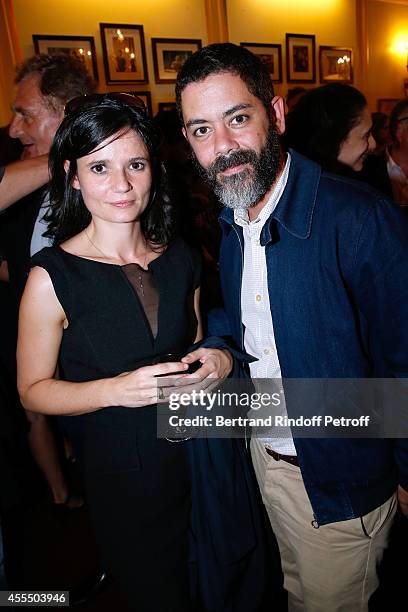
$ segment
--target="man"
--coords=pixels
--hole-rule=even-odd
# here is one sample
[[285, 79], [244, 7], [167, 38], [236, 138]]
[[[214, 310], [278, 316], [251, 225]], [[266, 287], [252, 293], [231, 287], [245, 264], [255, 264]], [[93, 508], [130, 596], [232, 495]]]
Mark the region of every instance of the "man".
[[390, 118], [389, 128], [391, 140], [391, 144], [386, 152], [387, 158], [387, 172], [391, 183], [393, 200], [402, 207], [408, 207], [408, 102], [405, 98], [397, 104], [391, 113]]
[[[18, 67], [16, 79], [17, 91], [13, 106], [14, 116], [9, 129], [10, 136], [20, 140], [23, 149], [22, 160], [5, 167], [2, 186], [6, 191], [0, 190], [0, 207], [10, 205], [18, 197], [29, 193], [1, 217], [2, 233], [1, 253], [4, 257], [2, 268], [8, 274], [11, 293], [14, 302], [15, 320], [9, 321], [8, 332], [12, 336], [16, 335], [16, 322], [19, 302], [24, 286], [30, 263], [30, 256], [49, 243], [43, 234], [46, 229], [43, 218], [48, 206], [47, 188], [29, 192], [29, 186], [35, 189], [47, 182], [47, 158], [55, 133], [63, 118], [65, 103], [76, 96], [93, 93], [95, 85], [81, 62], [65, 54], [56, 56], [40, 55], [31, 57]], [[31, 451], [51, 490], [54, 503], [64, 505], [70, 508], [75, 507], [84, 502], [77, 496], [71, 497], [61, 468], [53, 435], [45, 416], [27, 413], [30, 426], [28, 436]], [[10, 554], [22, 554], [13, 542], [16, 531], [11, 511], [3, 516], [3, 526]], [[15, 447], [16, 430], [14, 426], [10, 447]], [[9, 491], [3, 490], [6, 505]], [[17, 577], [13, 575], [12, 581], [18, 588]], [[10, 345], [15, 344], [15, 337], [11, 337]], [[15, 364], [11, 363], [12, 376]]]
[[403, 212], [408, 213], [408, 100], [404, 99], [397, 103], [390, 115], [389, 128], [389, 135], [391, 142], [380, 154], [367, 156], [362, 173], [362, 179], [384, 193], [403, 209]]
[[[30, 164], [35, 165], [35, 159], [48, 154], [56, 131], [63, 118], [65, 103], [73, 97], [94, 92], [94, 84], [82, 63], [68, 55], [38, 55], [30, 58], [17, 68], [16, 80], [17, 90], [13, 106], [14, 116], [9, 128], [9, 133], [12, 138], [18, 138], [23, 146], [22, 160], [32, 160]], [[17, 308], [25, 283], [31, 255], [50, 243], [43, 235], [46, 229], [43, 218], [48, 207], [47, 189], [31, 193], [13, 207], [10, 221], [4, 220], [5, 237], [2, 253], [7, 263], [11, 293]], [[50, 430], [47, 426], [45, 417], [29, 414], [30, 427], [29, 440], [34, 457], [50, 486], [55, 504], [69, 502], [67, 486], [63, 477]], [[6, 167], [4, 179], [15, 171], [15, 166]], [[26, 167], [27, 181], [30, 169]]]
[[[64, 106], [67, 101], [77, 96], [93, 93], [95, 85], [82, 62], [68, 55], [63, 54], [54, 56], [40, 55], [31, 57], [17, 67], [16, 79], [17, 91], [13, 106], [14, 116], [9, 128], [9, 133], [12, 138], [19, 139], [23, 148], [21, 160], [31, 159], [33, 169], [43, 167], [56, 131], [64, 116]], [[17, 203], [11, 217], [10, 229], [19, 232], [18, 245], [14, 245], [12, 239], [7, 240], [7, 257], [10, 269], [10, 283], [15, 292], [15, 296], [18, 300], [23, 290], [30, 256], [49, 242], [43, 235], [46, 228], [42, 221], [48, 205], [44, 192], [35, 191], [27, 196], [23, 203]], [[25, 166], [28, 180], [30, 164], [25, 165], [7, 166], [3, 180], [7, 182], [7, 176], [18, 176], [17, 171], [23, 172]]]
[[[270, 77], [260, 61], [246, 49], [227, 43], [211, 45], [190, 56], [177, 76], [176, 97], [185, 136], [191, 146], [196, 163], [225, 207], [220, 219], [223, 231], [220, 262], [225, 309], [231, 334], [239, 346], [259, 359], [250, 366], [252, 378], [351, 378], [408, 376], [406, 305], [408, 298], [408, 231], [397, 210], [365, 186], [323, 173], [318, 165], [293, 152], [286, 154], [280, 148], [279, 136], [284, 130], [284, 100], [274, 97]], [[291, 611], [309, 610], [314, 612], [367, 610], [368, 601], [378, 584], [376, 568], [386, 545], [392, 518], [396, 510], [396, 490], [402, 511], [408, 515], [408, 444], [406, 440], [291, 438], [253, 438], [250, 449], [263, 499], [279, 545]]]

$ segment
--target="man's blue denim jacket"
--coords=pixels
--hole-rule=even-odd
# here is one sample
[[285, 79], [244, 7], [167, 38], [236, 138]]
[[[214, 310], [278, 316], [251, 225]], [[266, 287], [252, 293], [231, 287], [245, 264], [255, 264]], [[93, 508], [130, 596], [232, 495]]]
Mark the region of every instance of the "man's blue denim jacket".
[[[408, 377], [408, 227], [396, 206], [364, 184], [322, 172], [318, 165], [291, 151], [291, 166], [287, 185], [277, 207], [263, 227], [260, 243], [266, 247], [269, 295], [278, 355], [283, 378], [381, 378]], [[326, 524], [363, 515], [382, 504], [396, 489], [398, 483], [408, 490], [408, 439], [318, 439], [296, 438], [295, 444], [305, 486], [318, 524]], [[243, 331], [240, 302], [243, 256], [243, 230], [234, 223], [233, 210], [224, 209], [220, 217], [223, 234], [220, 259], [223, 293], [230, 334], [243, 349]]]

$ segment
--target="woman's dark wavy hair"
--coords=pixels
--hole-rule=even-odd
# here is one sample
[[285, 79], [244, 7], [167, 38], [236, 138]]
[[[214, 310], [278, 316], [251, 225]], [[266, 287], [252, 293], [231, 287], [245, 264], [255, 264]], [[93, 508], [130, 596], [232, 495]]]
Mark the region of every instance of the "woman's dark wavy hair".
[[304, 94], [292, 112], [287, 115], [284, 139], [286, 146], [291, 148], [320, 164], [326, 170], [338, 173], [343, 165], [337, 161], [341, 145], [346, 139], [350, 131], [358, 122], [364, 109], [368, 106], [366, 99], [360, 91], [350, 85], [338, 83], [332, 83], [311, 90]]
[[[91, 221], [91, 215], [84, 203], [81, 191], [73, 188], [72, 183], [77, 171], [77, 160], [95, 150], [105, 140], [133, 129], [141, 137], [149, 153], [152, 166], [152, 184], [149, 202], [141, 217], [141, 227], [144, 237], [153, 244], [165, 246], [175, 237], [174, 208], [169, 196], [165, 169], [158, 156], [159, 138], [152, 121], [143, 110], [117, 99], [111, 99], [107, 94], [91, 105], [85, 104], [66, 116], [57, 131], [49, 154], [50, 184], [50, 210], [45, 219], [48, 223], [47, 236], [53, 238], [53, 244], [58, 245], [84, 230]], [[69, 160], [69, 168], [65, 172], [64, 163]]]

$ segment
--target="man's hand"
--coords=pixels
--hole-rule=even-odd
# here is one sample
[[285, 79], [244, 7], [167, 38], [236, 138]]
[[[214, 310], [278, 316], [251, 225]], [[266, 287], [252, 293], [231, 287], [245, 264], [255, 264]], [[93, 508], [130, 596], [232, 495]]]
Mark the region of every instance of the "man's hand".
[[198, 361], [202, 364], [194, 373], [182, 375], [186, 384], [190, 381], [187, 379], [195, 379], [195, 382], [203, 381], [206, 377], [211, 378], [223, 379], [227, 377], [232, 370], [233, 360], [231, 355], [227, 349], [198, 348], [181, 359], [182, 363], [192, 364]]
[[197, 393], [201, 391], [210, 392], [217, 388], [232, 370], [233, 359], [229, 351], [225, 349], [200, 348], [184, 356], [181, 360], [184, 364], [191, 364], [198, 361], [202, 364], [193, 374], [184, 374], [161, 376], [157, 381], [157, 385], [162, 388], [158, 395], [159, 403], [166, 403], [170, 395], [177, 393], [178, 395], [186, 393], [190, 395], [193, 391]]
[[408, 518], [408, 491], [403, 488], [399, 485], [398, 488], [397, 492], [397, 496], [402, 514], [406, 517]]

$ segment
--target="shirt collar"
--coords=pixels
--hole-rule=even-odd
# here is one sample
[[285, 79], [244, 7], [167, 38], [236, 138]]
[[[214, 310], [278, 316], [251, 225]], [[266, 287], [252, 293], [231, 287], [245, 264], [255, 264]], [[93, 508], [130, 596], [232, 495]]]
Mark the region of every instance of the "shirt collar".
[[406, 179], [405, 174], [401, 168], [395, 161], [392, 157], [388, 149], [386, 150], [387, 164], [387, 169], [390, 175], [400, 175]]
[[[296, 238], [307, 239], [311, 232], [313, 215], [321, 177], [321, 166], [290, 149], [291, 159], [290, 170], [286, 187], [276, 208], [270, 218], [274, 219]], [[233, 210], [224, 208], [219, 217], [220, 223], [225, 232], [229, 232], [234, 224]], [[263, 229], [268, 235], [265, 240], [270, 240], [270, 224], [266, 223]]]

